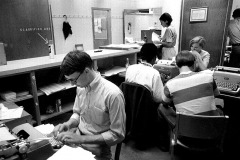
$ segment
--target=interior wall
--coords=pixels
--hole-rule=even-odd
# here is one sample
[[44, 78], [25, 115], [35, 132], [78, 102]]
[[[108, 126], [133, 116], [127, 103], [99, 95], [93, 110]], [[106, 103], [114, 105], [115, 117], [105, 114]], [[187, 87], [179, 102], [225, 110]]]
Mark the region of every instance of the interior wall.
[[48, 40], [52, 40], [51, 22], [50, 21], [48, 0], [33, 0], [35, 1], [24, 0], [18, 1], [20, 0], [1, 0], [0, 9], [0, 42], [4, 43], [4, 48], [6, 55], [6, 60], [9, 61], [37, 57], [45, 56], [49, 55]]
[[[144, 2], [144, 0], [66, 0], [48, 0], [51, 5], [54, 33], [55, 39], [56, 53], [59, 54], [66, 53], [74, 49], [74, 44], [83, 44], [85, 50], [93, 49], [93, 43], [92, 22], [91, 7], [106, 8], [111, 8], [111, 19], [112, 39], [112, 43], [119, 44], [123, 43], [123, 9], [138, 9], [138, 7], [143, 8], [147, 7], [142, 4], [148, 4], [148, 8], [149, 7], [155, 8], [161, 5], [158, 0], [148, 0], [148, 3]], [[62, 25], [64, 20], [63, 15], [67, 15], [69, 24], [71, 25], [73, 34], [69, 36], [65, 41], [62, 30]]]

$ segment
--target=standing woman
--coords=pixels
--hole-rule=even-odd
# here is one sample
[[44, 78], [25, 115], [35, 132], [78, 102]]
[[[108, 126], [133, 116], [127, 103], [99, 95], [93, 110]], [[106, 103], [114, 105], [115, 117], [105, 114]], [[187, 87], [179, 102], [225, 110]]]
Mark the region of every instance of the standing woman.
[[203, 50], [204, 46], [205, 46], [206, 42], [205, 38], [201, 36], [197, 36], [195, 37], [191, 40], [190, 41], [189, 45], [190, 45], [191, 50], [195, 57], [195, 71], [201, 71], [207, 69], [209, 62], [210, 58], [210, 54], [207, 51]]
[[172, 25], [171, 27], [172, 18], [170, 14], [168, 13], [163, 13], [160, 17], [159, 19], [162, 26], [167, 28], [164, 34], [160, 40], [161, 41], [154, 41], [154, 43], [159, 44], [161, 44], [162, 48], [162, 59], [168, 60], [172, 60], [172, 58], [176, 56], [176, 52], [174, 48], [174, 47], [176, 43], [177, 36], [175, 28]]

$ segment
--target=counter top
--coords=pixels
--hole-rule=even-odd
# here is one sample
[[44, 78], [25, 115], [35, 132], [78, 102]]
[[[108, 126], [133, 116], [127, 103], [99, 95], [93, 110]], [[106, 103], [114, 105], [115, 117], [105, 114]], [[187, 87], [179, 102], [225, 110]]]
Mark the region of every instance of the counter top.
[[[52, 59], [49, 58], [49, 56], [47, 56], [32, 58], [18, 60], [10, 61], [7, 62], [7, 65], [4, 65], [0, 66], [0, 77], [2, 77], [17, 74], [21, 73], [28, 72], [35, 70], [53, 67], [60, 66], [62, 61], [66, 54], [57, 54], [59, 55], [54, 55], [54, 58]], [[93, 60], [102, 59], [104, 58], [113, 57], [125, 55], [132, 54], [139, 52], [139, 50], [138, 49], [124, 50], [119, 50], [101, 49], [96, 49], [96, 50], [92, 50], [84, 51], [89, 54]], [[102, 52], [93, 52], [97, 50], [102, 50], [100, 51]]]

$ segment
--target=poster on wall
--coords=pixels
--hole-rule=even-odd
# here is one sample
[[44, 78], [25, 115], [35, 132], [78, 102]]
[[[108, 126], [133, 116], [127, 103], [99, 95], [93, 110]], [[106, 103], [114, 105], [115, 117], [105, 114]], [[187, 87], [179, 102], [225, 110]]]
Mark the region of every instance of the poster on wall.
[[103, 18], [94, 18], [94, 29], [95, 39], [107, 39], [107, 22], [106, 17], [101, 17]]
[[1, 22], [0, 25], [0, 42], [5, 43], [5, 49], [7, 61], [37, 57], [45, 56], [49, 55], [49, 40], [53, 40], [52, 36], [50, 16], [48, 0], [14, 0], [8, 1], [10, 0], [1, 0], [0, 11], [0, 18]]

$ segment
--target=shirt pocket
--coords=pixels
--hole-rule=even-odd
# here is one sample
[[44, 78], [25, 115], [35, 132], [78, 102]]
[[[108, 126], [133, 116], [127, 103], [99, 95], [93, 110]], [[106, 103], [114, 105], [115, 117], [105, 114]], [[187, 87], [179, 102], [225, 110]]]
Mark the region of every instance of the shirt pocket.
[[90, 109], [91, 120], [92, 120], [94, 124], [101, 126], [105, 126], [110, 124], [109, 116], [108, 112], [97, 106], [92, 106]]

